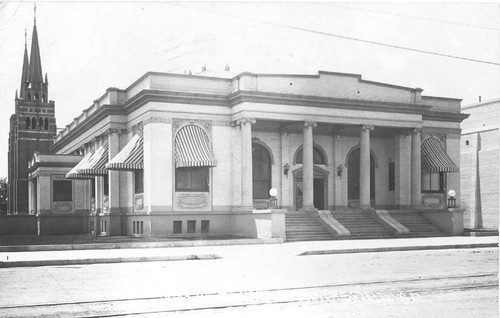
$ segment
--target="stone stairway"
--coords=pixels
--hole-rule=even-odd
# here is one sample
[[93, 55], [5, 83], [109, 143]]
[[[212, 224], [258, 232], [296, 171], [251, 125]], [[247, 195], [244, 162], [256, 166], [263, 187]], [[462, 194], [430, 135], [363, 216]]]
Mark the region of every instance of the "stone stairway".
[[389, 214], [396, 220], [407, 228], [408, 228], [410, 232], [408, 237], [432, 237], [447, 236], [447, 235], [419, 213], [418, 212], [400, 211], [389, 211]]
[[306, 215], [307, 214], [297, 212], [287, 213], [285, 218], [286, 230], [286, 242], [304, 241], [325, 240], [330, 240], [335, 239], [322, 225], [315, 221], [315, 219]]
[[346, 208], [347, 209], [336, 210], [332, 211], [332, 216], [343, 225], [351, 232], [351, 236], [346, 239], [375, 239], [394, 238], [393, 234], [369, 215], [369, 214], [358, 209]]

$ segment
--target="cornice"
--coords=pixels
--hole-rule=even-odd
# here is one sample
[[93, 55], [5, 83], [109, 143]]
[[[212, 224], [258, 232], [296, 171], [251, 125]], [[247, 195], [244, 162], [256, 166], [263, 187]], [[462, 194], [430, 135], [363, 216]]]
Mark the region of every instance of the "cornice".
[[461, 113], [454, 113], [435, 111], [428, 111], [423, 114], [423, 120], [442, 121], [451, 122], [455, 122], [459, 123], [466, 119], [470, 116], [469, 114]]
[[103, 105], [90, 115], [87, 119], [83, 121], [74, 128], [60, 140], [55, 143], [50, 149], [50, 152], [54, 153], [61, 149], [68, 144], [77, 136], [88, 130], [104, 118], [111, 115], [126, 115], [121, 105]]

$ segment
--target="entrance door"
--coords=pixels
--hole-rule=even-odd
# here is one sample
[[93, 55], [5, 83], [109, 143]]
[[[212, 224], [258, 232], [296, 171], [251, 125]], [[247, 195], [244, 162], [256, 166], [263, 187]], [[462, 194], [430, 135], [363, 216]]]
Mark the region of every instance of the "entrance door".
[[[313, 202], [316, 209], [321, 210], [325, 210], [325, 197], [326, 199], [325, 191], [326, 187], [325, 186], [326, 178], [314, 178], [313, 185]], [[303, 186], [302, 179], [297, 179], [294, 186], [295, 190], [295, 203], [296, 211], [303, 207]]]
[[[359, 201], [360, 194], [359, 190], [360, 184], [360, 149], [358, 148], [352, 151], [348, 159], [348, 201]], [[375, 167], [374, 158], [372, 154], [370, 154], [370, 199], [375, 201]]]
[[324, 182], [325, 184], [325, 179], [321, 178], [315, 178], [314, 181], [314, 192], [313, 199], [315, 208], [319, 210], [324, 210], [325, 208], [324, 203], [325, 205], [325, 189]]

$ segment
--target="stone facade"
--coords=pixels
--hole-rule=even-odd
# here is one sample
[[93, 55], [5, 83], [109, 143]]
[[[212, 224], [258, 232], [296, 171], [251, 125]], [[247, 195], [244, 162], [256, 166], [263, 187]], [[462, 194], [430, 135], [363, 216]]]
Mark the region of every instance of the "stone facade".
[[[107, 235], [149, 235], [186, 236], [227, 235], [284, 238], [284, 212], [294, 210], [334, 209], [349, 206], [369, 208], [411, 208], [446, 212], [447, 190], [454, 189], [461, 198], [459, 173], [446, 173], [442, 187], [430, 195], [421, 190], [420, 142], [427, 138], [437, 138], [454, 162], [459, 165], [460, 122], [467, 117], [460, 113], [460, 99], [422, 96], [420, 88], [409, 88], [363, 80], [360, 75], [326, 72], [315, 75], [268, 75], [248, 73], [223, 77], [213, 77], [149, 72], [125, 89], [111, 88], [55, 137], [51, 152], [63, 156], [79, 156], [94, 152], [103, 143], [109, 143], [108, 161], [113, 159], [125, 146], [140, 126], [143, 136], [143, 189], [136, 193], [137, 174], [130, 171], [108, 171], [106, 184], [103, 176], [73, 181], [81, 186], [81, 191], [76, 191], [74, 200], [85, 202], [81, 217], [86, 232]], [[217, 163], [206, 167], [206, 188], [190, 191], [178, 190], [176, 149], [176, 135], [185, 123], [198, 127], [206, 139]], [[271, 187], [277, 190], [277, 207], [266, 196]], [[32, 164], [30, 177], [35, 179], [39, 169]], [[264, 156], [257, 158], [257, 148]]]

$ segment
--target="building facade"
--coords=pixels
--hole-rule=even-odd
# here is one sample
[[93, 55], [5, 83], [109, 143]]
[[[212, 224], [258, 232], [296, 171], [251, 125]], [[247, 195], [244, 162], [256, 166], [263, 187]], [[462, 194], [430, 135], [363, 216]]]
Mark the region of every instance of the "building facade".
[[[250, 73], [185, 75], [149, 72], [125, 89], [111, 88], [55, 137], [55, 142], [49, 151], [58, 157], [34, 157], [30, 165], [31, 207], [42, 224], [58, 224], [57, 220], [72, 219], [79, 231], [104, 235], [162, 235], [187, 236], [232, 235], [248, 237], [285, 237], [285, 213], [293, 211], [315, 212], [349, 207], [360, 209], [408, 209], [448, 214], [448, 191], [453, 189], [460, 200], [460, 123], [467, 116], [460, 113], [460, 100], [422, 95], [422, 90], [363, 80], [359, 75], [328, 72], [320, 72], [316, 75], [256, 74]], [[80, 161], [70, 169], [60, 163], [72, 156]], [[270, 201], [270, 189], [275, 194]]]
[[33, 27], [30, 59], [28, 59], [27, 44], [25, 46], [19, 96], [16, 90], [15, 103], [15, 112], [10, 118], [10, 123], [8, 157], [8, 214], [22, 214], [35, 213], [28, 207], [28, 164], [35, 152], [48, 153], [56, 133], [55, 106], [54, 101], [49, 101], [47, 73], [43, 77], [36, 21]]
[[471, 229], [498, 229], [498, 223], [500, 203], [499, 199], [500, 133], [499, 129], [500, 121], [500, 99], [463, 106], [462, 111], [471, 115], [462, 124], [461, 157], [461, 185], [463, 192], [461, 199], [462, 206], [465, 210], [464, 219], [465, 227]]

